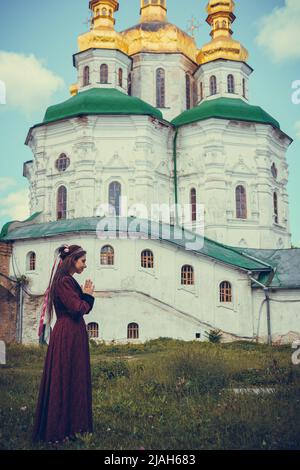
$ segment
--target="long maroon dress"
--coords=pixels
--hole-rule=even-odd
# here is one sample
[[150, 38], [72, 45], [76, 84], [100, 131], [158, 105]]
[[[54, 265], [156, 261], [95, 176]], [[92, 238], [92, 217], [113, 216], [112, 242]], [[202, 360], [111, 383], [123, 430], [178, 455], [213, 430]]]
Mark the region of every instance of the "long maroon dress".
[[91, 295], [85, 294], [76, 280], [70, 275], [65, 275], [57, 287], [54, 297], [54, 304], [57, 316], [57, 320], [51, 333], [40, 386], [32, 437], [33, 441], [62, 441], [65, 437], [72, 436], [78, 432], [93, 432], [92, 409], [92, 391], [88, 335], [83, 315], [88, 314], [93, 307], [95, 298]]

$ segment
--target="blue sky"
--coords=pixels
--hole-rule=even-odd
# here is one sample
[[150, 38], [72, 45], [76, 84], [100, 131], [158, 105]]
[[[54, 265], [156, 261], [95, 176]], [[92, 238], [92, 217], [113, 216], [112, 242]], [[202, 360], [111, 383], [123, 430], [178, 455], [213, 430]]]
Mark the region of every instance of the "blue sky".
[[[27, 180], [22, 176], [23, 162], [32, 159], [32, 152], [24, 144], [29, 127], [42, 120], [47, 106], [69, 98], [69, 85], [76, 81], [76, 72], [72, 64], [72, 54], [77, 52], [77, 36], [87, 30], [85, 22], [89, 16], [88, 0], [53, 0], [49, 2], [37, 0], [16, 1], [0, 0], [0, 81], [6, 82], [6, 104], [0, 104], [0, 148], [1, 162], [0, 185], [0, 227], [9, 220], [23, 220], [28, 215], [27, 198]], [[281, 129], [295, 140], [287, 154], [289, 169], [289, 182], [288, 186], [292, 237], [293, 243], [300, 247], [300, 219], [298, 215], [300, 194], [299, 184], [300, 176], [300, 104], [292, 103], [292, 83], [298, 80], [300, 89], [300, 0], [236, 0], [236, 20], [233, 25], [234, 35], [249, 51], [249, 64], [254, 70], [250, 82], [250, 102], [261, 106], [281, 123]], [[187, 30], [189, 20], [194, 16], [200, 24], [197, 40], [198, 47], [209, 41], [209, 28], [205, 21], [206, 15], [205, 8], [207, 0], [168, 0], [168, 20]], [[139, 0], [120, 0], [120, 8], [116, 16], [116, 30], [123, 30], [139, 21]]]

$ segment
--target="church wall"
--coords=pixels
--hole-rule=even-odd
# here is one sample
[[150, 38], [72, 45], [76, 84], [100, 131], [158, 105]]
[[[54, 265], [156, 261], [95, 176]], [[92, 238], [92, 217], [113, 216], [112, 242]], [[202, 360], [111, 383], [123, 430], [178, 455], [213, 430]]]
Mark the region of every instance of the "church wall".
[[[43, 138], [46, 129], [40, 127], [33, 130], [33, 140], [30, 145], [35, 156], [35, 160], [30, 178], [32, 189], [31, 193], [32, 213], [38, 210], [43, 211], [44, 222], [56, 220], [56, 200], [58, 188], [62, 185], [66, 186], [68, 194], [67, 218], [95, 216], [100, 204], [108, 204], [108, 190], [110, 182], [117, 181], [122, 185], [121, 195], [128, 197], [128, 205], [144, 202], [147, 209], [151, 213], [151, 203], [162, 203], [169, 204], [172, 193], [171, 180], [172, 151], [168, 144], [170, 128], [147, 116], [115, 117], [91, 116], [68, 120], [47, 126], [47, 137]], [[55, 167], [55, 162], [61, 153], [65, 153], [72, 161], [66, 171], [60, 173]]]
[[[300, 289], [292, 289], [288, 290], [284, 289], [270, 290], [270, 299], [275, 299], [270, 301], [271, 332], [272, 336], [272, 341], [278, 344], [292, 343], [295, 339], [300, 339]], [[268, 333], [267, 326], [267, 308], [265, 303], [259, 316], [259, 314], [261, 305], [265, 298], [265, 296], [261, 289], [253, 289], [253, 312], [255, 331], [256, 335], [258, 331], [259, 342], [266, 342]]]
[[[28, 290], [33, 294], [32, 298], [26, 298], [24, 309], [24, 332], [23, 337], [25, 342], [36, 342], [37, 332], [42, 296], [47, 288], [55, 250], [63, 243], [82, 245], [87, 251], [87, 268], [82, 276], [74, 275], [80, 284], [90, 277], [95, 283], [95, 307], [86, 322], [96, 321], [100, 326], [105, 340], [124, 338], [124, 330], [130, 322], [140, 321], [143, 334], [140, 338], [154, 338], [160, 336], [170, 336], [190, 340], [194, 339], [197, 332], [201, 333], [201, 339], [205, 339], [204, 332], [212, 328], [220, 328], [228, 334], [249, 337], [253, 336], [253, 320], [251, 314], [251, 292], [247, 276], [241, 271], [219, 263], [211, 259], [181, 250], [165, 241], [132, 239], [128, 240], [117, 239], [101, 240], [92, 235], [80, 234], [35, 241], [18, 241], [15, 246], [15, 256], [18, 269], [30, 279]], [[221, 304], [219, 298], [219, 283], [225, 280], [231, 282], [233, 290], [233, 303]], [[113, 246], [115, 253], [115, 266], [100, 266], [100, 249], [107, 244]], [[181, 286], [181, 267], [185, 264], [193, 265], [195, 276], [195, 286]], [[154, 256], [154, 270], [145, 269], [140, 266], [140, 257], [143, 249], [152, 249]], [[26, 255], [30, 250], [35, 250], [37, 257], [35, 272], [26, 271]]]
[[[203, 98], [206, 99], [223, 97], [228, 98], [238, 98], [247, 101], [249, 100], [249, 76], [252, 71], [249, 66], [242, 62], [222, 60], [218, 60], [201, 65], [195, 74], [195, 77], [200, 98], [200, 84], [202, 81], [203, 91]], [[216, 78], [217, 86], [217, 93], [211, 96], [210, 83], [210, 79], [213, 74]], [[234, 93], [228, 93], [228, 76], [230, 73], [234, 78]], [[244, 97], [243, 78], [245, 81], [245, 95]]]
[[[291, 242], [287, 189], [288, 169], [285, 154], [289, 140], [269, 126], [252, 123], [230, 121], [219, 119], [211, 119], [181, 127], [179, 136], [177, 157], [178, 165], [180, 202], [188, 203], [192, 186], [198, 190], [198, 203], [205, 205], [205, 233], [207, 237], [228, 245], [261, 248], [290, 248]], [[239, 185], [246, 187], [247, 199], [247, 219], [236, 219], [235, 189]], [[275, 224], [273, 213], [273, 191], [278, 193], [279, 219]], [[272, 163], [276, 164], [278, 175], [276, 179], [271, 174]]]
[[[170, 121], [187, 109], [186, 106], [186, 73], [190, 74], [192, 84], [194, 79], [192, 75], [196, 69], [196, 65], [191, 61], [181, 54], [163, 54], [141, 53], [133, 56], [132, 85], [132, 95], [136, 96], [140, 98], [156, 108], [156, 72], [159, 67], [165, 69], [165, 88], [166, 92], [165, 101], [165, 108], [161, 108], [165, 120]], [[191, 99], [193, 96], [192, 85], [191, 87]]]
[[[91, 88], [114, 88], [127, 94], [128, 88], [128, 77], [131, 67], [131, 59], [126, 55], [117, 50], [113, 51], [108, 49], [90, 49], [75, 56], [76, 60], [75, 61], [78, 73], [78, 83], [80, 91], [85, 91]], [[108, 84], [100, 84], [100, 68], [102, 64], [106, 64], [108, 67]], [[89, 68], [89, 85], [85, 86], [84, 81], [84, 70], [87, 65]], [[123, 74], [122, 87], [119, 86], [118, 72], [121, 67]]]

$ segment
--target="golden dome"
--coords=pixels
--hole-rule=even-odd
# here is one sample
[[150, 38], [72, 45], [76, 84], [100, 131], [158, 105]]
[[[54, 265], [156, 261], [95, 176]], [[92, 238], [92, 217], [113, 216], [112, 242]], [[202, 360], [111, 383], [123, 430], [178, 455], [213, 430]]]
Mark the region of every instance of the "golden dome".
[[141, 19], [140, 23], [122, 32], [124, 38], [128, 44], [128, 54], [131, 55], [142, 52], [167, 53], [182, 53], [195, 62], [196, 62], [197, 48], [194, 39], [175, 25], [167, 22], [166, 13], [167, 13], [166, 0], [141, 0]]
[[233, 0], [210, 0], [207, 6], [208, 17], [206, 21], [210, 25], [212, 29], [210, 34], [212, 38], [210, 42], [204, 45], [198, 52], [197, 59], [198, 64], [206, 63], [218, 59], [223, 59], [239, 61], [247, 61], [249, 55], [247, 50], [241, 44], [241, 43], [232, 39], [232, 33], [231, 26], [236, 18], [233, 12], [234, 10], [235, 4]]
[[74, 84], [73, 84], [69, 87], [70, 93], [72, 96], [76, 96], [78, 93], [79, 87], [77, 83], [76, 83]]
[[126, 41], [122, 35], [114, 30], [115, 23], [114, 14], [119, 9], [119, 2], [116, 0], [90, 0], [89, 7], [93, 13], [93, 17], [91, 23], [91, 30], [78, 37], [78, 46], [80, 52], [92, 48], [118, 49], [127, 54], [128, 52], [128, 46]]

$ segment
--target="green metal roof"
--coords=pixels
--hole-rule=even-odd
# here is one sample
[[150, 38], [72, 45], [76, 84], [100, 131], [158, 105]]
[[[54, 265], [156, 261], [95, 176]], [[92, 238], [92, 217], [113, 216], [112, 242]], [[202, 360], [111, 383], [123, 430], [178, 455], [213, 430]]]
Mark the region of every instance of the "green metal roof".
[[214, 98], [216, 99], [207, 100], [195, 107], [182, 113], [171, 122], [174, 126], [178, 127], [206, 119], [213, 118], [235, 120], [261, 123], [264, 124], [269, 124], [276, 128], [280, 129], [280, 123], [277, 121], [260, 107], [251, 105], [238, 98]]
[[[270, 287], [277, 288], [300, 288], [300, 248], [282, 249], [252, 249], [248, 248], [242, 249], [238, 249], [240, 253], [244, 253], [259, 259], [267, 263], [277, 270], [276, 271], [271, 283], [270, 282]], [[265, 284], [269, 277], [264, 274], [259, 277], [259, 282]]]
[[3, 225], [0, 235], [0, 240], [8, 234], [10, 227], [15, 228], [15, 226], [20, 226], [20, 225], [24, 226], [24, 225], [29, 223], [38, 217], [42, 212], [37, 212], [33, 214], [30, 217], [23, 221], [10, 221]]
[[87, 115], [149, 115], [159, 119], [163, 119], [162, 113], [157, 109], [153, 107], [139, 98], [130, 96], [115, 89], [109, 88], [93, 88], [83, 92], [80, 92], [66, 101], [49, 107], [46, 112], [43, 122], [40, 125], [49, 123], [72, 117]]
[[[122, 232], [126, 232], [135, 234], [139, 233], [142, 237], [147, 235], [146, 239], [153, 239], [162, 240], [187, 250], [210, 257], [226, 264], [247, 270], [258, 271], [265, 271], [270, 272], [272, 267], [243, 255], [237, 250], [196, 234], [188, 230], [184, 230], [180, 227], [138, 218], [128, 218], [122, 217], [118, 218], [108, 217], [104, 220], [108, 223], [101, 227], [101, 233], [109, 232], [116, 227], [116, 233]], [[99, 217], [85, 218], [81, 218], [62, 220], [47, 223], [26, 225], [14, 228], [1, 238], [0, 241], [34, 239], [39, 239], [58, 235], [71, 234], [83, 232], [93, 232], [97, 237], [97, 228], [100, 221], [103, 224], [104, 219]]]

